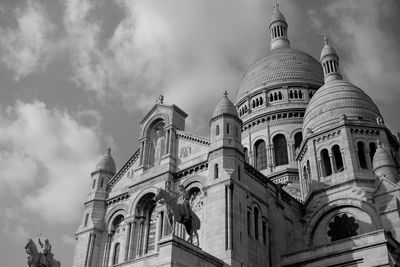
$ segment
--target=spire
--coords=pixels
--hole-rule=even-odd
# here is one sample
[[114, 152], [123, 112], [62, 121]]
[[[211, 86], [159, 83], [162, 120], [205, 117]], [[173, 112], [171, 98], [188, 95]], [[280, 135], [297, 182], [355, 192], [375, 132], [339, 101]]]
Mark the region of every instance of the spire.
[[269, 28], [271, 35], [271, 50], [278, 48], [281, 48], [290, 47], [290, 43], [288, 38], [287, 35], [287, 31], [288, 25], [285, 18], [278, 8], [279, 4], [275, 2], [274, 6], [274, 10], [269, 27]]
[[343, 78], [342, 77], [339, 71], [339, 58], [334, 48], [329, 45], [328, 40], [326, 36], [324, 36], [324, 46], [321, 51], [321, 55], [320, 57], [321, 63], [323, 67], [325, 83], [335, 80], [340, 80]]

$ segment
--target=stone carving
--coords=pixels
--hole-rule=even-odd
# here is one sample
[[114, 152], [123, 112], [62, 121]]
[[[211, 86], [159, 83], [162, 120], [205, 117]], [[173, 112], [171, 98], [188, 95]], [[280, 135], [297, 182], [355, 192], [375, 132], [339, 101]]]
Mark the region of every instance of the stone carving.
[[134, 170], [130, 170], [127, 172], [127, 176], [129, 179], [133, 179], [134, 177]]
[[347, 120], [347, 116], [345, 114], [341, 114], [339, 117], [339, 121], [342, 121], [340, 122], [345, 121]]
[[197, 213], [198, 212], [201, 210], [204, 204], [204, 194], [201, 193], [201, 191], [197, 191], [193, 193], [190, 198], [190, 205], [193, 211]]
[[156, 103], [159, 104], [163, 104], [164, 98], [164, 97], [165, 96], [161, 95], [157, 98]]
[[[171, 227], [172, 232], [173, 236], [175, 232], [175, 224], [179, 223], [183, 224], [189, 237], [187, 241], [191, 243], [195, 240], [196, 241], [195, 245], [199, 246], [199, 240], [197, 230], [201, 229], [200, 228], [200, 220], [190, 207], [186, 201], [188, 202], [187, 192], [181, 189], [180, 193], [178, 194], [171, 192], [169, 192], [163, 189], [159, 188], [154, 199], [158, 202], [166, 205], [169, 222]], [[189, 216], [186, 212], [190, 212]]]
[[382, 117], [377, 117], [376, 120], [378, 125], [384, 125], [384, 121]]
[[51, 251], [52, 248], [50, 243], [48, 239], [46, 239], [44, 245], [42, 242], [39, 237], [38, 243], [43, 250], [40, 254], [35, 243], [31, 238], [29, 238], [27, 243], [24, 247], [28, 255], [28, 259], [27, 263], [29, 267], [59, 267], [61, 266], [60, 261], [55, 260]]
[[350, 217], [346, 214], [341, 215], [343, 216], [336, 215], [338, 216], [335, 216], [333, 221], [329, 223], [329, 227], [330, 229], [327, 235], [331, 237], [331, 241], [335, 241], [354, 236], [358, 235], [357, 234], [357, 230], [359, 227], [358, 223], [355, 222], [355, 218], [354, 217]]
[[179, 157], [182, 158], [184, 158], [190, 155], [191, 153], [191, 147], [189, 146], [184, 146], [186, 147], [182, 147], [180, 150], [180, 154]]
[[165, 138], [165, 137], [162, 131], [161, 130], [157, 130], [157, 136], [155, 140], [154, 141], [154, 166], [156, 166], [160, 164], [160, 161], [163, 154], [163, 149]]

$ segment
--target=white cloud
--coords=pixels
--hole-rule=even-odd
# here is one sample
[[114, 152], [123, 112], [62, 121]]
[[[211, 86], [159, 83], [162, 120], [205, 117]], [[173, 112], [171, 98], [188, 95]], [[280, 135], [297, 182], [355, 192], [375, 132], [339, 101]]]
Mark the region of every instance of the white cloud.
[[63, 242], [68, 245], [71, 246], [75, 246], [76, 242], [74, 238], [72, 236], [66, 235], [62, 235], [61, 238], [62, 242]]
[[18, 23], [18, 28], [14, 29], [8, 29], [0, 28], [0, 53], [1, 61], [10, 69], [14, 72], [14, 78], [17, 80], [29, 74], [43, 70], [50, 60], [53, 51], [53, 47], [51, 43], [50, 36], [55, 27], [53, 23], [50, 20], [44, 7], [39, 2], [28, 0], [25, 6], [17, 10], [15, 15]]
[[86, 196], [88, 190], [90, 173], [99, 158], [100, 137], [98, 129], [86, 126], [77, 121], [74, 116], [66, 112], [48, 108], [41, 102], [36, 101], [32, 103], [17, 102], [14, 106], [3, 109], [0, 115], [0, 147], [2, 152], [0, 156], [0, 181], [3, 185], [2, 189], [13, 188], [7, 192], [22, 198], [23, 206], [31, 212], [38, 214], [49, 223], [63, 223], [80, 218], [80, 208]]

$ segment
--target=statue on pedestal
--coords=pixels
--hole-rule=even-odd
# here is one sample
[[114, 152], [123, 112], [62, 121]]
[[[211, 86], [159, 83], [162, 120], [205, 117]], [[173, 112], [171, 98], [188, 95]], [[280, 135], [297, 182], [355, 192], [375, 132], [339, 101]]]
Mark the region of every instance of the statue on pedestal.
[[28, 261], [27, 263], [29, 267], [59, 267], [61, 266], [60, 261], [55, 260], [51, 251], [52, 248], [50, 243], [48, 239], [46, 239], [44, 245], [42, 242], [39, 237], [38, 243], [42, 249], [43, 249], [41, 253], [39, 252], [35, 243], [31, 238], [29, 238], [27, 244], [25, 245], [25, 249], [28, 255]]

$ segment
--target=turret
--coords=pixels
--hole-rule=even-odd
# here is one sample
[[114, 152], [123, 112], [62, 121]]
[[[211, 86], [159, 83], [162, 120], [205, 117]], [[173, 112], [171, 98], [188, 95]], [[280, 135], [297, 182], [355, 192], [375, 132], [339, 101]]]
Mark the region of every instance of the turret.
[[326, 37], [324, 37], [324, 46], [321, 51], [321, 55], [320, 57], [321, 63], [323, 67], [324, 73], [324, 77], [325, 83], [335, 80], [339, 80], [343, 79], [339, 71], [339, 58], [334, 48], [330, 46]]
[[272, 16], [269, 28], [271, 35], [271, 50], [279, 48], [283, 48], [290, 47], [290, 44], [287, 33], [288, 25], [285, 18], [281, 12], [278, 9], [279, 4], [276, 3], [274, 6], [274, 12]]
[[109, 180], [116, 172], [116, 167], [115, 162], [111, 154], [111, 148], [108, 148], [106, 153], [96, 166], [94, 171], [91, 174], [91, 187], [89, 195], [89, 200], [95, 198], [102, 197], [100, 198], [105, 198], [105, 194], [107, 189], [107, 184]]
[[394, 183], [398, 183], [399, 179], [399, 174], [396, 168], [396, 166], [389, 152], [384, 148], [383, 148], [382, 144], [378, 139], [378, 142], [377, 149], [373, 158], [373, 170], [375, 174], [376, 175], [381, 178], [384, 178]]

